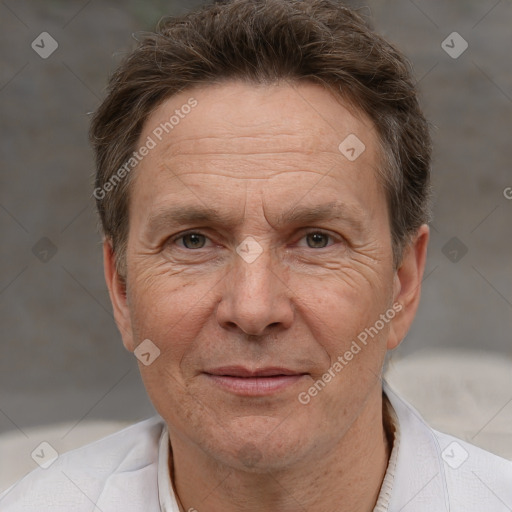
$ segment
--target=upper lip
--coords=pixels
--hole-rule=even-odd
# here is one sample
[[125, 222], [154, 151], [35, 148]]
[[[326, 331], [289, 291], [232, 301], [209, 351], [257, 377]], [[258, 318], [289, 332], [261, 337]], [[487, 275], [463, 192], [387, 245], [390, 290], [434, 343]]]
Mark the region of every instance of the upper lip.
[[240, 366], [227, 366], [213, 369], [207, 371], [204, 373], [220, 376], [243, 377], [247, 378], [254, 377], [264, 377], [288, 375], [300, 375], [305, 373], [281, 367], [271, 367], [252, 369]]

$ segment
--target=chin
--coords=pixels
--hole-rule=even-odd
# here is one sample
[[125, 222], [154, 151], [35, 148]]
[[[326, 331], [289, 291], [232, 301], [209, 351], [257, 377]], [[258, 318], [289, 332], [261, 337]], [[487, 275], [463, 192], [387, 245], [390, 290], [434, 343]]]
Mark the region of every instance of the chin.
[[214, 450], [208, 450], [213, 457], [234, 468], [255, 473], [259, 472], [278, 471], [300, 462], [313, 446], [308, 446], [311, 442], [311, 437], [306, 435], [310, 429], [302, 428], [298, 425], [286, 424], [287, 420], [280, 418], [256, 417], [249, 417], [239, 418], [224, 431], [217, 431], [213, 433], [210, 445]]

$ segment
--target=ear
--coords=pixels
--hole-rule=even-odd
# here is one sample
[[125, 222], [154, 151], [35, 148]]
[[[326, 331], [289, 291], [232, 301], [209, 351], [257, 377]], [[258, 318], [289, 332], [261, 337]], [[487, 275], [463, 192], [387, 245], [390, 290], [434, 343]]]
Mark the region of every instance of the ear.
[[105, 278], [113, 308], [114, 316], [117, 326], [121, 334], [125, 348], [131, 352], [135, 349], [132, 330], [130, 313], [127, 298], [126, 287], [119, 275], [116, 267], [114, 251], [110, 240], [104, 239], [103, 245], [104, 267]]
[[394, 299], [393, 304], [400, 304], [401, 308], [391, 322], [387, 345], [388, 351], [397, 347], [405, 337], [411, 326], [419, 304], [421, 291], [421, 285], [425, 266], [429, 236], [429, 225], [423, 224], [418, 230], [413, 240], [404, 250], [403, 258], [399, 268], [395, 273], [394, 280]]

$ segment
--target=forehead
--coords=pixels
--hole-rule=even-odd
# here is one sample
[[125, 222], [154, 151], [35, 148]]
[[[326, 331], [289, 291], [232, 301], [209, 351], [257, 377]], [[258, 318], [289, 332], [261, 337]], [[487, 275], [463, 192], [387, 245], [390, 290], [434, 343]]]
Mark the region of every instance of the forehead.
[[[271, 85], [251, 84], [239, 82], [228, 82], [214, 85], [200, 86], [167, 99], [147, 118], [141, 138], [152, 134], [170, 157], [193, 149], [194, 153], [207, 152], [211, 149], [216, 149], [220, 138], [223, 149], [243, 154], [245, 150], [251, 153], [257, 152], [252, 136], [266, 143], [259, 150], [280, 152], [296, 148], [302, 151], [334, 151], [338, 156], [338, 145], [353, 131], [368, 146], [375, 146], [375, 129], [372, 121], [362, 112], [354, 108], [319, 85], [311, 83], [283, 83]], [[202, 138], [200, 145], [195, 142]]]
[[[140, 207], [144, 204], [160, 207], [159, 198], [167, 200], [174, 189], [179, 200], [190, 194], [193, 187], [222, 187], [229, 181], [266, 180], [274, 188], [287, 187], [291, 201], [298, 198], [306, 188], [313, 188], [314, 199], [338, 200], [338, 188], [344, 188], [355, 204], [361, 201], [371, 207], [370, 197], [379, 191], [376, 169], [380, 161], [376, 132], [370, 119], [335, 97], [321, 86], [309, 83], [297, 84], [259, 85], [236, 82], [203, 86], [183, 92], [164, 101], [146, 120], [139, 142], [140, 146], [151, 139], [153, 147], [138, 165], [134, 177], [132, 194]], [[215, 203], [217, 195], [211, 194], [210, 199]]]

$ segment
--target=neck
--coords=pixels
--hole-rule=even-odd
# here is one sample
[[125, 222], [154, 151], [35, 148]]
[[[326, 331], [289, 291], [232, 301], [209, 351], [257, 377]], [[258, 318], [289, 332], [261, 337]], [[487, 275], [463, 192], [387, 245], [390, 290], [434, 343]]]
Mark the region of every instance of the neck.
[[280, 471], [257, 473], [236, 470], [231, 467], [219, 467], [218, 463], [209, 459], [202, 450], [183, 443], [179, 436], [171, 435], [172, 456], [171, 475], [181, 512], [197, 510], [201, 512], [270, 512], [295, 512], [302, 509], [311, 512], [329, 511], [356, 512], [370, 512], [374, 509], [388, 464], [391, 448], [383, 422], [381, 390], [370, 398], [359, 415], [340, 441], [320, 458], [309, 459], [299, 466]]

